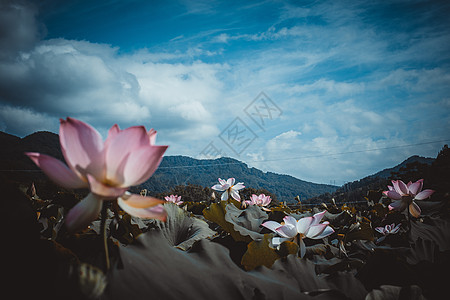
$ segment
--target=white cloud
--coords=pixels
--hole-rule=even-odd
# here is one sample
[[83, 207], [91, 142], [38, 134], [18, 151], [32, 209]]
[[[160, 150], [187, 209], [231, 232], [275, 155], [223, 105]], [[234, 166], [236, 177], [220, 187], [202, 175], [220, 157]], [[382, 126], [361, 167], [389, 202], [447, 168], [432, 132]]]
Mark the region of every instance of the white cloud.
[[58, 131], [59, 123], [57, 118], [52, 118], [45, 114], [34, 111], [28, 108], [13, 107], [9, 106], [0, 105], [0, 130], [3, 131], [12, 133], [15, 132], [25, 132], [29, 134], [38, 131], [51, 131], [56, 132]]
[[[436, 148], [429, 147], [374, 150], [447, 135], [450, 124], [448, 98], [450, 80], [448, 66], [442, 63], [448, 60], [449, 34], [424, 25], [405, 33], [396, 28], [382, 26], [364, 14], [369, 9], [360, 4], [336, 2], [310, 5], [306, 8], [286, 3], [277, 20], [269, 20], [264, 26], [203, 29], [199, 32], [190, 34], [177, 32], [171, 42], [151, 49], [141, 49], [133, 53], [123, 53], [111, 45], [63, 39], [39, 40], [41, 31], [36, 19], [36, 11], [31, 5], [1, 6], [0, 25], [11, 30], [0, 31], [0, 128], [19, 135], [25, 135], [37, 130], [57, 130], [59, 117], [72, 116], [87, 121], [104, 132], [116, 121], [122, 127], [140, 124], [159, 130], [158, 142], [171, 145], [168, 154], [196, 155], [236, 117], [245, 118], [244, 108], [263, 90], [283, 111], [282, 116], [257, 133], [259, 137], [239, 159], [258, 161], [251, 164], [266, 170], [291, 174], [300, 178], [326, 183], [334, 179], [353, 180], [397, 163], [411, 154], [430, 155]], [[188, 13], [200, 18], [219, 9], [205, 2], [196, 5], [186, 2]], [[240, 12], [251, 15], [251, 6]]]

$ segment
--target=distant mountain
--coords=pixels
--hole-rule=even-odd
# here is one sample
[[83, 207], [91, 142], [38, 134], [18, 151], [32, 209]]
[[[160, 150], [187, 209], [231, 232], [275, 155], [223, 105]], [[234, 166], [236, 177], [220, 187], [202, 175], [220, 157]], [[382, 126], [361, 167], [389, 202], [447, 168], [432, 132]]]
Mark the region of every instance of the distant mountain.
[[[362, 201], [369, 191], [381, 191], [387, 189], [387, 185], [391, 185], [390, 181], [399, 179], [405, 182], [414, 181], [421, 179], [425, 179], [425, 185], [429, 187], [434, 187], [443, 191], [442, 185], [436, 177], [437, 174], [446, 172], [439, 169], [449, 170], [448, 161], [444, 161], [442, 158], [438, 161], [433, 158], [423, 157], [415, 155], [410, 157], [394, 167], [385, 169], [376, 173], [355, 181], [344, 184], [333, 193], [329, 194], [325, 194], [309, 199], [311, 203], [320, 202], [326, 202], [333, 198], [338, 202], [355, 201]], [[448, 148], [444, 148], [440, 153], [448, 153]], [[442, 176], [440, 178], [446, 178]]]
[[[145, 188], [153, 194], [165, 192], [178, 185], [192, 184], [209, 187], [217, 183], [217, 179], [234, 177], [239, 182], [244, 182], [244, 186], [259, 189], [265, 189], [276, 195], [279, 201], [295, 202], [294, 197], [299, 196], [304, 200], [321, 194], [334, 192], [337, 188], [336, 186], [307, 182], [288, 175], [283, 175], [270, 172], [264, 172], [255, 168], [250, 168], [244, 163], [231, 158], [222, 158], [211, 160], [200, 160], [184, 156], [165, 156], [156, 172], [149, 180], [142, 184], [139, 188]], [[6, 178], [21, 181], [27, 181], [39, 179], [45, 179], [45, 175], [23, 154], [25, 151], [38, 152], [64, 160], [60, 148], [58, 135], [50, 132], [36, 132], [22, 139], [0, 131], [0, 142], [2, 146], [0, 150], [0, 178]]]
[[178, 185], [195, 184], [210, 187], [218, 182], [218, 178], [228, 178], [233, 177], [239, 182], [243, 182], [246, 187], [251, 187], [257, 189], [265, 189], [276, 195], [279, 201], [295, 202], [294, 197], [299, 196], [303, 199], [310, 198], [324, 193], [336, 191], [336, 186], [307, 182], [288, 175], [283, 175], [270, 172], [264, 172], [253, 167], [249, 168], [247, 164], [231, 158], [220, 158], [212, 160], [200, 160], [184, 156], [165, 156], [160, 166], [153, 176], [145, 183], [142, 186], [150, 191], [157, 192], [167, 191], [172, 187]]
[[420, 164], [431, 165], [435, 160], [434, 158], [424, 157], [414, 155], [405, 160], [401, 163], [394, 167], [385, 169], [367, 177], [365, 178], [374, 178], [376, 177], [388, 179], [391, 175], [393, 173], [399, 172], [401, 169], [407, 167], [407, 165], [418, 163]]

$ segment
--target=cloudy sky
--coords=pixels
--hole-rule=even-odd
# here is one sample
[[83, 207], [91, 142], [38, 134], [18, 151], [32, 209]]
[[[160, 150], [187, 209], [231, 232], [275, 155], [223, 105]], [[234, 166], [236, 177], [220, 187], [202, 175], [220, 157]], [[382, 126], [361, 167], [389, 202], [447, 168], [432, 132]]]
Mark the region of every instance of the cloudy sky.
[[90, 1], [78, 0], [10, 1], [0, 0], [0, 130], [22, 137], [40, 130], [58, 132], [59, 118], [71, 116], [92, 124], [103, 134], [116, 122], [122, 129], [135, 124], [158, 130], [158, 143], [170, 145], [167, 155], [186, 155], [201, 159], [221, 155], [236, 158], [262, 170], [292, 175], [313, 182], [342, 184], [393, 166], [412, 155], [435, 157], [444, 144], [450, 141], [450, 1], [282, 1], [145, 1]]

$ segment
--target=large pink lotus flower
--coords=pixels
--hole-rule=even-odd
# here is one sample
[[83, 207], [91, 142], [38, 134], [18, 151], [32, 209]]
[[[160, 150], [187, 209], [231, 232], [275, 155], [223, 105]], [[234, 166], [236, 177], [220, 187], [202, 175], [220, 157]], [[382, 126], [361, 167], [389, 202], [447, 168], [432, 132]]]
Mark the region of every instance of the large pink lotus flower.
[[428, 189], [422, 191], [423, 185], [423, 178], [414, 183], [410, 182], [407, 184], [400, 180], [393, 180], [392, 182], [393, 186], [388, 186], [388, 191], [384, 191], [383, 194], [395, 201], [393, 201], [389, 206], [389, 209], [393, 209], [399, 211], [403, 211], [408, 207], [411, 215], [415, 217], [419, 217], [421, 213], [421, 209], [415, 202], [415, 200], [422, 200], [426, 199], [431, 196], [434, 192], [434, 190]]
[[394, 222], [393, 224], [387, 225], [384, 227], [376, 227], [375, 230], [380, 233], [386, 236], [390, 234], [394, 234], [398, 232], [400, 228], [401, 224], [401, 223], [396, 226], [395, 226]]
[[265, 210], [269, 210], [267, 211], [271, 211], [264, 207], [268, 205], [269, 205], [271, 201], [271, 197], [264, 194], [260, 194], [258, 197], [256, 194], [252, 194], [250, 198], [250, 200], [246, 200], [244, 201], [245, 205], [255, 205], [260, 206]]
[[178, 205], [180, 205], [184, 202], [182, 201], [181, 200], [181, 196], [171, 194], [170, 196], [166, 196], [165, 199], [166, 201], [174, 203]]
[[224, 192], [221, 197], [221, 201], [228, 200], [229, 194], [233, 198], [238, 201], [241, 201], [240, 196], [238, 191], [246, 187], [242, 184], [244, 183], [239, 183], [235, 184], [235, 178], [230, 178], [226, 181], [220, 178], [218, 178], [219, 184], [215, 185], [211, 188], [217, 191], [221, 191]]
[[284, 225], [274, 221], [267, 221], [261, 225], [280, 235], [282, 237], [273, 237], [272, 242], [273, 246], [277, 247], [284, 241], [293, 241], [297, 242], [300, 248], [300, 256], [303, 257], [306, 252], [306, 247], [302, 238], [321, 239], [331, 234], [335, 231], [329, 225], [328, 221], [320, 223], [326, 211], [316, 214], [312, 217], [305, 217], [298, 220], [291, 216], [284, 217]]
[[129, 214], [143, 218], [154, 218], [162, 220], [166, 220], [166, 213], [161, 204], [165, 202], [155, 198], [132, 194], [126, 192], [129, 187], [145, 182], [157, 169], [168, 146], [155, 146], [156, 131], [152, 129], [147, 132], [144, 126], [136, 126], [120, 130], [117, 124], [110, 128], [105, 142], [93, 127], [83, 122], [69, 117], [65, 120], [61, 119], [59, 135], [61, 147], [67, 166], [59, 160], [44, 154], [32, 152], [25, 153], [30, 159], [40, 167], [48, 177], [58, 184], [66, 188], [90, 188], [90, 194], [71, 209], [66, 217], [66, 224], [69, 230], [74, 231], [81, 229], [97, 218], [102, 206], [103, 200], [116, 200], [121, 208]]

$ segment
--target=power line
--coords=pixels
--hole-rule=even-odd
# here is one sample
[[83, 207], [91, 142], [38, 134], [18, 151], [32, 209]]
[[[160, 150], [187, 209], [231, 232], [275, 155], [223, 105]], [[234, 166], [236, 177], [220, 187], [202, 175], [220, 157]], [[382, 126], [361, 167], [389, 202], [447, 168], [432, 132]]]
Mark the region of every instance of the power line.
[[[332, 153], [326, 154], [322, 154], [303, 156], [292, 157], [286, 158], [282, 158], [262, 160], [258, 160], [248, 161], [249, 162], [265, 162], [280, 161], [300, 159], [311, 158], [326, 157], [339, 155], [360, 153], [377, 151], [382, 150], [386, 150], [402, 148], [431, 144], [438, 143], [446, 142], [450, 141], [450, 137], [449, 139], [433, 141], [402, 145], [385, 147], [368, 149], [362, 150], [357, 150], [342, 152]], [[230, 163], [210, 164], [205, 164], [186, 166], [173, 166], [159, 167], [159, 169], [187, 168], [191, 168], [209, 166], [220, 166], [241, 164], [241, 162], [228, 162]]]
[[[450, 138], [448, 139], [440, 140], [425, 142], [410, 144], [401, 145], [367, 149], [361, 150], [357, 150], [341, 152], [333, 153], [302, 156], [283, 158], [272, 159], [260, 160], [247, 161], [247, 163], [251, 162], [255, 163], [266, 162], [281, 161], [301, 159], [312, 158], [327, 157], [340, 155], [360, 153], [377, 151], [404, 148], [415, 146], [419, 146], [424, 145], [438, 143], [449, 142]], [[161, 166], [157, 169], [169, 169], [192, 168], [218, 166], [237, 165], [243, 162], [229, 162], [227, 163], [213, 163], [193, 165], [171, 166]], [[41, 172], [41, 170], [0, 170], [0, 172]]]

